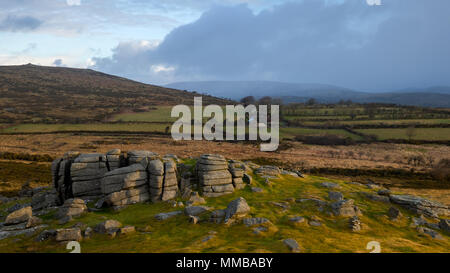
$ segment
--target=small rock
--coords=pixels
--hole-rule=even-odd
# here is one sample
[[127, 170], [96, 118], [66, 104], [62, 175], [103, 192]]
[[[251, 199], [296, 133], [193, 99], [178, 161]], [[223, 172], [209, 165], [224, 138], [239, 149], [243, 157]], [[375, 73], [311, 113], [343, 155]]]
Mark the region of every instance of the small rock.
[[388, 211], [388, 215], [391, 221], [392, 220], [397, 220], [401, 218], [402, 216], [402, 215], [399, 209], [398, 209], [394, 207], [390, 207], [390, 209]]
[[447, 232], [450, 232], [450, 220], [446, 219], [441, 219], [439, 223], [439, 225], [440, 229], [441, 229]]
[[309, 225], [312, 226], [318, 227], [322, 225], [322, 223], [318, 221], [316, 221], [312, 220], [314, 221], [309, 221]]
[[199, 221], [199, 217], [191, 215], [190, 214], [189, 219], [190, 223], [195, 224], [197, 224]]
[[52, 238], [55, 238], [57, 233], [56, 230], [50, 229], [52, 230], [45, 230], [40, 233], [36, 238], [35, 241], [40, 242], [48, 240]]
[[342, 193], [341, 192], [331, 191], [328, 194], [328, 198], [331, 200], [336, 201], [340, 201], [344, 199], [344, 197]]
[[361, 223], [359, 218], [357, 217], [359, 216], [354, 216], [349, 219], [349, 225], [350, 229], [354, 232], [360, 231], [361, 229]]
[[32, 208], [31, 206], [27, 206], [27, 207], [22, 208], [15, 211], [11, 213], [7, 216], [5, 221], [5, 225], [12, 225], [21, 223], [26, 222], [32, 217]]
[[87, 238], [91, 237], [93, 230], [91, 227], [87, 227], [84, 232], [84, 237]]
[[119, 230], [119, 229], [122, 225], [121, 223], [115, 220], [107, 220], [103, 222], [94, 227], [94, 231], [98, 233], [105, 234], [113, 232]]
[[78, 228], [70, 228], [68, 229], [57, 229], [56, 232], [56, 241], [60, 242], [63, 241], [81, 241], [82, 237], [81, 234], [81, 230]]
[[190, 197], [188, 201], [190, 205], [195, 205], [204, 204], [206, 203], [205, 199], [198, 194], [198, 192], [192, 192]]
[[196, 216], [208, 211], [212, 210], [211, 209], [210, 207], [202, 206], [189, 206], [185, 208], [185, 214], [189, 216]]
[[335, 188], [339, 188], [340, 186], [338, 184], [330, 182], [322, 182], [324, 183], [319, 184], [323, 187], [331, 189]]
[[429, 228], [425, 227], [417, 227], [417, 230], [419, 233], [428, 235], [434, 239], [443, 240], [444, 238], [437, 232]]
[[58, 220], [58, 224], [60, 225], [64, 225], [68, 223], [74, 219], [69, 215], [68, 215], [66, 216], [65, 216]]
[[263, 191], [264, 190], [258, 187], [251, 187], [251, 191], [257, 193], [262, 193]]
[[33, 216], [29, 218], [27, 222], [26, 227], [27, 228], [35, 227], [43, 223], [42, 219], [41, 219], [37, 217]]
[[296, 224], [304, 223], [305, 222], [305, 218], [300, 216], [295, 216], [297, 217], [293, 217], [288, 220]]
[[120, 227], [119, 233], [124, 235], [126, 234], [130, 234], [135, 232], [136, 230], [134, 226], [126, 226], [121, 228]]
[[181, 210], [177, 210], [179, 211], [175, 211], [164, 213], [160, 213], [154, 216], [158, 220], [165, 220], [178, 215], [183, 214], [183, 211]]
[[245, 218], [243, 219], [243, 223], [248, 227], [254, 226], [256, 225], [260, 225], [265, 223], [269, 223], [270, 222], [269, 220], [265, 218], [258, 217], [256, 218]]
[[299, 245], [295, 239], [289, 238], [290, 239], [285, 239], [283, 242], [291, 251], [296, 253], [300, 252], [300, 247]]
[[379, 194], [377, 195], [388, 196], [391, 194], [391, 191], [387, 189], [382, 189], [377, 192]]

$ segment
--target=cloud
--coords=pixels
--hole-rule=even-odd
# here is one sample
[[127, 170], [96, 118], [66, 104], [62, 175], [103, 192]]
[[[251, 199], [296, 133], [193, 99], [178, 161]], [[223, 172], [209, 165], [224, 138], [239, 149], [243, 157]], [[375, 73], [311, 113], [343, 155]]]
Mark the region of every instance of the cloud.
[[9, 31], [14, 32], [27, 31], [31, 31], [36, 29], [40, 27], [43, 23], [41, 20], [31, 16], [23, 16], [9, 15], [1, 21], [0, 22], [0, 31]]
[[[364, 1], [329, 1], [306, 0], [295, 3], [285, 3], [255, 14], [247, 5], [217, 6], [206, 12], [195, 22], [181, 26], [171, 31], [155, 49], [136, 44], [119, 44], [110, 58], [94, 58], [93, 68], [147, 82], [164, 83], [170, 80], [272, 80], [296, 82], [315, 82], [335, 84], [363, 90], [379, 90], [431, 85], [450, 85], [450, 55], [449, 51], [450, 45], [450, 18], [447, 13], [450, 8], [450, 1], [444, 0], [427, 1], [419, 0], [382, 0], [383, 6], [370, 6]], [[152, 69], [152, 67], [163, 67], [171, 69]]]
[[66, 0], [67, 5], [72, 6], [80, 6], [81, 4], [81, 0]]

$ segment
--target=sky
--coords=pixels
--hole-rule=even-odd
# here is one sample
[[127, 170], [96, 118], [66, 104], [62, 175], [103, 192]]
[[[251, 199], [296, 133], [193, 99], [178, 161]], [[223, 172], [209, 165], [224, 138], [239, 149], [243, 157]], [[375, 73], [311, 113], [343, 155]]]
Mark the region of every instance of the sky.
[[31, 63], [40, 65], [88, 68], [148, 83], [163, 84], [180, 81], [226, 80], [264, 80], [290, 82], [331, 84], [363, 91], [387, 91], [412, 87], [450, 86], [450, 1], [444, 0], [187, 0], [0, 0], [0, 65], [15, 65]]

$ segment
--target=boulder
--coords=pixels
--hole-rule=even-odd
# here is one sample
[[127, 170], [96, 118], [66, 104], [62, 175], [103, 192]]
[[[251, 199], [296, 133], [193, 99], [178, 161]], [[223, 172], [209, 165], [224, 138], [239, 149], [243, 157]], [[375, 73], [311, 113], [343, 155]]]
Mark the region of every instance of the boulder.
[[386, 203], [390, 203], [390, 200], [388, 196], [381, 195], [369, 193], [367, 192], [361, 192], [362, 195], [368, 199], [373, 201]]
[[394, 220], [394, 221], [399, 219], [403, 216], [402, 215], [399, 209], [398, 209], [394, 207], [390, 207], [390, 209], [388, 211], [388, 216], [390, 220]]
[[434, 230], [431, 229], [426, 227], [417, 227], [417, 230], [419, 233], [427, 235], [434, 239], [440, 240], [444, 240], [444, 239], [441, 234], [440, 234]]
[[197, 192], [192, 192], [190, 197], [188, 201], [188, 204], [193, 205], [197, 205], [204, 204], [206, 203], [205, 199], [200, 196]]
[[430, 217], [436, 218], [440, 216], [450, 216], [450, 210], [449, 206], [433, 201], [425, 199], [420, 197], [409, 195], [390, 195], [389, 197], [391, 202], [402, 206], [416, 213], [420, 214], [424, 214]]
[[123, 157], [121, 154], [121, 150], [119, 149], [115, 149], [111, 150], [106, 153], [107, 165], [109, 171], [111, 171], [120, 168], [121, 164], [122, 159], [123, 161]]
[[211, 210], [211, 208], [210, 207], [202, 206], [189, 206], [185, 208], [185, 214], [189, 216], [197, 216], [201, 214]]
[[361, 229], [361, 224], [360, 220], [358, 216], [354, 216], [349, 219], [349, 228], [354, 232], [360, 231]]
[[265, 223], [269, 223], [270, 222], [267, 218], [258, 217], [254, 218], [244, 218], [242, 223], [248, 227], [254, 226], [256, 225], [260, 225]]
[[344, 197], [342, 193], [340, 192], [330, 191], [328, 194], [328, 198], [331, 200], [336, 201], [340, 201], [344, 199]]
[[322, 185], [320, 186], [331, 189], [337, 188], [341, 188], [340, 187], [338, 184], [330, 182], [324, 182], [319, 184]]
[[27, 206], [27, 207], [22, 208], [15, 211], [11, 213], [6, 217], [4, 225], [13, 225], [26, 222], [32, 217], [32, 208], [31, 206]]
[[81, 241], [82, 239], [81, 231], [80, 228], [70, 228], [66, 229], [57, 229], [56, 231], [55, 240], [59, 242], [74, 241]]
[[450, 232], [450, 220], [448, 219], [441, 219], [439, 223], [439, 227], [442, 231], [443, 230], [447, 232]]
[[88, 211], [88, 209], [86, 205], [84, 200], [78, 198], [75, 198], [71, 199], [67, 199], [61, 207], [59, 208], [56, 216], [60, 219], [67, 217], [75, 217], [79, 216]]
[[120, 228], [119, 233], [123, 235], [128, 234], [135, 233], [136, 230], [134, 226], [127, 226]]
[[135, 150], [133, 151], [129, 151], [127, 154], [128, 164], [131, 165], [138, 163], [142, 164], [146, 169], [149, 162], [149, 161], [153, 160], [159, 157], [160, 156], [156, 153], [149, 151], [139, 150]]
[[354, 205], [354, 200], [350, 199], [346, 199], [348, 200], [343, 200], [332, 203], [331, 206], [333, 213], [337, 216], [343, 216], [350, 217], [362, 215], [358, 207]]
[[275, 166], [265, 165], [267, 166], [262, 166], [258, 168], [254, 171], [255, 173], [256, 174], [260, 176], [268, 176], [277, 177], [281, 174], [281, 170], [277, 167]]
[[59, 200], [57, 193], [55, 189], [53, 189], [49, 191], [43, 191], [33, 195], [31, 203], [32, 208], [34, 211], [41, 210], [46, 208], [58, 206]]
[[103, 222], [98, 224], [94, 227], [94, 231], [101, 234], [107, 234], [113, 232], [117, 232], [122, 226], [122, 225], [119, 221], [113, 220], [107, 220]]
[[237, 218], [240, 218], [245, 216], [250, 212], [250, 208], [246, 201], [243, 197], [240, 197], [230, 202], [227, 207], [225, 213], [225, 217], [224, 221], [226, 224], [233, 220]]
[[300, 252], [300, 247], [298, 243], [295, 239], [290, 238], [288, 239], [283, 240], [283, 243], [289, 248], [291, 252], [297, 253]]
[[224, 210], [216, 210], [212, 212], [210, 217], [210, 221], [215, 223], [217, 224], [221, 223], [224, 219], [226, 214], [226, 210], [222, 209]]
[[175, 216], [183, 214], [183, 211], [181, 210], [177, 211], [175, 211], [164, 213], [160, 213], [154, 216], [158, 220], [165, 220]]

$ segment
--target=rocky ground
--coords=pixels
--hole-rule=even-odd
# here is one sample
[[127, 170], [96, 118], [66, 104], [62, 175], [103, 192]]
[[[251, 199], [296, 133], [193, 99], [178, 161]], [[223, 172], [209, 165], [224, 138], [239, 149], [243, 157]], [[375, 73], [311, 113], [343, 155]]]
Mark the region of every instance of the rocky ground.
[[[69, 252], [66, 247], [68, 241], [80, 241], [82, 252], [370, 252], [365, 248], [370, 241], [380, 242], [382, 252], [450, 252], [450, 209], [448, 205], [383, 187], [374, 180], [365, 184], [313, 176], [309, 176], [272, 166], [259, 166], [251, 162], [227, 160], [220, 156], [206, 155], [199, 158], [180, 159], [170, 154], [159, 159], [153, 154], [131, 153], [126, 166], [112, 165], [119, 160], [120, 152], [112, 151], [103, 158], [77, 155], [72, 159], [71, 186], [77, 186], [68, 194], [64, 187], [60, 187], [34, 188], [25, 185], [17, 197], [0, 197], [0, 252]], [[80, 187], [83, 181], [93, 181], [86, 186]], [[53, 179], [57, 182], [62, 176], [57, 175]], [[175, 167], [168, 162], [178, 162]], [[178, 181], [173, 184], [174, 176]]]

